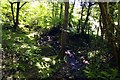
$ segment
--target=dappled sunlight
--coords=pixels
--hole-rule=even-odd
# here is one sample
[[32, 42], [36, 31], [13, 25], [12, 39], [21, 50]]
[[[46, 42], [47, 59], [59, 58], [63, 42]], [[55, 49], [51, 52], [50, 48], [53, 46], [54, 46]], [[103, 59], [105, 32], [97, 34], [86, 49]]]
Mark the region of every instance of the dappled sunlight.
[[2, 49], [0, 63], [2, 60], [2, 64], [0, 67], [3, 75], [2, 80], [12, 79], [15, 80], [120, 80], [120, 73], [119, 69], [120, 65], [120, 57], [119, 52], [120, 46], [119, 25], [120, 21], [118, 12], [120, 11], [120, 5], [118, 2], [110, 3], [111, 2], [104, 3], [84, 2], [80, 0], [71, 0], [68, 2], [59, 2], [55, 1], [53, 2], [45, 0], [38, 1], [24, 2], [25, 1], [19, 2], [12, 2], [12, 0], [8, 0], [8, 2], [3, 2], [7, 0], [2, 0], [0, 3], [0, 9], [3, 13], [0, 13], [0, 21], [2, 28], [0, 28], [0, 49]]
[[49, 68], [51, 66], [49, 64], [41, 62], [41, 64], [37, 63], [36, 64], [37, 67], [41, 69]]
[[46, 57], [41, 58], [45, 61], [51, 61], [51, 59]]
[[21, 48], [31, 48], [27, 45], [29, 44], [25, 44], [21, 45]]
[[39, 1], [34, 1], [31, 3], [31, 7], [36, 7], [39, 3]]
[[98, 51], [94, 51], [88, 52], [88, 57], [90, 58], [94, 57], [100, 53], [100, 51], [96, 50]]
[[[52, 58], [46, 57], [44, 57], [41, 59], [47, 62], [52, 62], [53, 65], [57, 64], [56, 63], [56, 61]], [[55, 57], [54, 55], [53, 57]]]
[[34, 33], [31, 33], [27, 35], [26, 36], [32, 40], [35, 38], [33, 37], [39, 33], [35, 32], [32, 32]]

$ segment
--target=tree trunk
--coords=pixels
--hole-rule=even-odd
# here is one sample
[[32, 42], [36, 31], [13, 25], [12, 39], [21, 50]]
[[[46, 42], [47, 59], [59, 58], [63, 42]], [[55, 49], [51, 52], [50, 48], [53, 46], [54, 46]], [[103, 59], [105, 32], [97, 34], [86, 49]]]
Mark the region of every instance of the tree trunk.
[[[19, 10], [28, 2], [23, 3], [20, 8], [20, 2], [19, 1], [17, 2], [11, 2], [8, 0], [8, 1], [11, 5], [12, 18], [13, 19], [14, 27], [15, 31], [17, 29], [19, 22]], [[15, 3], [17, 3], [16, 16], [16, 20], [14, 14], [13, 5]]]
[[10, 2], [11, 6], [11, 10], [12, 14], [13, 22], [15, 24], [14, 12], [13, 7], [13, 3]]
[[66, 48], [67, 36], [67, 32], [66, 32], [68, 24], [68, 14], [69, 6], [69, 2], [64, 2], [65, 6], [64, 20], [63, 27], [62, 27], [61, 40], [61, 49], [60, 56], [59, 54], [60, 59], [63, 59]]
[[[118, 63], [119, 67], [119, 71], [120, 69], [120, 51], [119, 53], [120, 49], [120, 31], [118, 29], [117, 31], [117, 35], [118, 47], [118, 54], [119, 52], [118, 56], [119, 62], [118, 60], [119, 65]], [[118, 3], [118, 27], [120, 30], [120, 0]]]
[[89, 1], [89, 4], [87, 14], [86, 19], [81, 29], [81, 33], [84, 34], [85, 33], [84, 30], [88, 21], [90, 13], [90, 8], [92, 5]]
[[61, 3], [60, 6], [60, 19], [62, 19], [63, 9], [63, 3]]
[[[107, 10], [108, 10], [106, 6], [108, 4], [106, 3], [98, 3], [101, 11], [102, 21], [103, 22], [103, 26], [105, 26], [105, 32], [106, 38], [108, 42], [110, 47], [111, 47], [112, 51], [113, 52], [111, 52], [114, 60], [115, 60], [117, 66], [118, 68], [118, 55], [116, 43], [115, 38], [116, 37], [112, 34], [114, 33], [113, 30], [115, 27], [115, 25], [111, 17], [110, 16], [110, 15]], [[112, 26], [112, 30], [111, 28]]]
[[63, 3], [61, 1], [60, 8], [60, 20], [61, 20], [59, 24], [60, 29], [61, 27], [63, 23], [62, 23], [63, 11]]
[[14, 29], [16, 30], [18, 26], [19, 22], [19, 8], [20, 2], [17, 2], [17, 6], [16, 15], [16, 21], [14, 25]]
[[[79, 24], [81, 24], [80, 20], [81, 22], [83, 18], [83, 12], [85, 5], [84, 3], [82, 6], [81, 17], [78, 21], [77, 32], [78, 33], [80, 33], [80, 27], [83, 26]], [[82, 5], [82, 2], [81, 3]]]

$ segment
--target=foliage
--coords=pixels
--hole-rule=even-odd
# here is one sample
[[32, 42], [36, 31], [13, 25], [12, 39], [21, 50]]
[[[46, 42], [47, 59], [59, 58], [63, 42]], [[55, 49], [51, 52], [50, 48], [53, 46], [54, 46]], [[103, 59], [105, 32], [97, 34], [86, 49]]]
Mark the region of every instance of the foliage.
[[[1, 46], [3, 46], [3, 51], [4, 49], [5, 53], [2, 53], [6, 55], [4, 65], [7, 65], [5, 69], [2, 70], [4, 70], [8, 69], [12, 70], [13, 74], [8, 76], [14, 76], [14, 78], [23, 78], [27, 79], [34, 78], [34, 77], [40, 79], [45, 78], [51, 76], [53, 71], [54, 71], [53, 68], [50, 67], [53, 66], [56, 64], [55, 56], [51, 57], [47, 57], [41, 56], [42, 54], [41, 53], [47, 53], [39, 47], [37, 47], [35, 42], [34, 35], [30, 36], [30, 33], [24, 32], [21, 30], [20, 30], [16, 33], [11, 32], [11, 30], [9, 31], [5, 29], [4, 28], [3, 37], [3, 44], [5, 44]], [[11, 58], [13, 54], [14, 58], [14, 59]], [[36, 52], [36, 51], [41, 51], [41, 52], [40, 54], [40, 52]], [[32, 74], [27, 74], [27, 73], [31, 73]], [[9, 56], [7, 55], [11, 55], [11, 57]], [[7, 34], [9, 35], [6, 35]], [[39, 75], [36, 75], [37, 74]]]
[[84, 70], [87, 77], [91, 79], [99, 80], [100, 79], [105, 80], [109, 79], [110, 80], [115, 80], [119, 79], [118, 76], [119, 76], [118, 71], [117, 69], [110, 68], [106, 70], [102, 71], [104, 70], [100, 70], [100, 68], [98, 66], [98, 64], [93, 66], [95, 67], [93, 68], [86, 67], [86, 70]]
[[[87, 23], [84, 25], [86, 18], [88, 7], [87, 2], [84, 4], [86, 5], [83, 11], [83, 15], [81, 15], [82, 8], [81, 10], [82, 5], [77, 6], [78, 8], [75, 7], [73, 10], [73, 13], [71, 13], [71, 18], [69, 22], [73, 26], [67, 26], [67, 30], [65, 30], [67, 34], [68, 35], [64, 37], [68, 40], [67, 41], [65, 45], [65, 50], [70, 50], [75, 54], [82, 65], [82, 61], [81, 58], [88, 61], [90, 63], [87, 65], [85, 65], [84, 69], [81, 69], [73, 75], [71, 74], [70, 76], [70, 71], [72, 71], [69, 67], [67, 63], [64, 62], [64, 60], [60, 60], [59, 57], [62, 45], [61, 44], [61, 38], [64, 36], [61, 33], [63, 29], [64, 10], [65, 5], [63, 3], [63, 11], [61, 9], [61, 3], [43, 2], [36, 1], [32, 2], [28, 2], [20, 9], [19, 16], [19, 24], [18, 29], [14, 32], [13, 25], [13, 21], [10, 3], [3, 0], [4, 1], [0, 1], [0, 11], [2, 11], [0, 14], [0, 26], [2, 26], [2, 30], [0, 28], [0, 33], [2, 32], [2, 41], [0, 41], [0, 49], [3, 48], [3, 80], [6, 80], [6, 78], [11, 77], [16, 80], [17, 79], [24, 80], [50, 80], [57, 75], [59, 78], [58, 80], [62, 80], [65, 78], [74, 77], [72, 78], [76, 79], [76, 75], [80, 78], [79, 80], [84, 77], [89, 80], [90, 79], [101, 80], [99, 79], [106, 80], [115, 80], [120, 79], [119, 72], [119, 71], [113, 61], [112, 62], [113, 55], [112, 53], [113, 49], [112, 47], [108, 45], [110, 41], [105, 38], [110, 38], [111, 40], [111, 36], [106, 35], [107, 32], [111, 31], [104, 26], [103, 21], [101, 27], [99, 23], [100, 21], [100, 9], [98, 4], [93, 5], [90, 9], [91, 14], [89, 15], [89, 19]], [[118, 8], [117, 3], [114, 4], [112, 4], [113, 6], [108, 5], [107, 7], [112, 7], [108, 9], [108, 13], [112, 8], [115, 12], [112, 14], [113, 18], [113, 23], [117, 24], [117, 16]], [[118, 47], [119, 50], [118, 39], [119, 35], [117, 35], [118, 29], [120, 28], [116, 27], [114, 29], [114, 33], [111, 35], [114, 35], [113, 40], [114, 44], [116, 45], [112, 45]], [[81, 33], [81, 27], [86, 26], [84, 30], [86, 32], [83, 34], [77, 32], [77, 29], [80, 25], [80, 31]], [[69, 11], [71, 11], [73, 5], [69, 3]], [[16, 12], [16, 5], [13, 6], [14, 10], [14, 15]], [[103, 36], [101, 36], [102, 32], [102, 27], [104, 32]], [[20, 5], [21, 5], [25, 2], [21, 2]], [[61, 10], [62, 14], [60, 16]], [[1, 39], [1, 35], [0, 34], [0, 39]], [[70, 17], [69, 13], [67, 13]], [[80, 19], [82, 16], [82, 20]], [[54, 79], [57, 80], [56, 78]]]

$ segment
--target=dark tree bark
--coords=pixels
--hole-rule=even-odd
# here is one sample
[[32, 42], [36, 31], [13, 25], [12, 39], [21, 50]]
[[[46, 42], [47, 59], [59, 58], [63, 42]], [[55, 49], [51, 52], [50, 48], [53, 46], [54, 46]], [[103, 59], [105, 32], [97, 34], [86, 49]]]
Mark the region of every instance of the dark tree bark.
[[62, 19], [63, 9], [63, 3], [61, 3], [60, 6], [60, 19]]
[[61, 20], [59, 24], [60, 29], [61, 27], [63, 23], [62, 24], [63, 12], [63, 3], [61, 1], [60, 8], [60, 20]]
[[85, 32], [84, 31], [87, 23], [89, 19], [90, 12], [90, 8], [92, 5], [89, 1], [89, 4], [87, 14], [86, 19], [81, 29], [81, 33], [84, 34]]
[[[80, 21], [82, 21], [83, 17], [83, 12], [85, 5], [84, 3], [82, 6], [81, 17], [78, 21], [77, 32], [78, 33], [80, 33], [80, 27], [82, 26]], [[82, 2], [81, 3], [82, 5]]]
[[[119, 63], [118, 66], [120, 71], [120, 51], [119, 53], [120, 50], [120, 30], [117, 30], [117, 39], [118, 43], [117, 41], [118, 45], [118, 51], [119, 55], [118, 56], [119, 61], [117, 62]], [[120, 29], [120, 0], [118, 3], [118, 29]]]
[[105, 2], [103, 3], [98, 3], [100, 8], [102, 19], [103, 24], [105, 27], [105, 32], [106, 38], [108, 42], [110, 47], [111, 47], [112, 51], [113, 52], [111, 52], [114, 60], [115, 60], [117, 66], [118, 68], [119, 61], [118, 54], [117, 49], [118, 51], [115, 38], [116, 37], [112, 34], [114, 33], [112, 29], [111, 28], [111, 27], [115, 28], [115, 25], [110, 15], [111, 14], [107, 12], [109, 11], [106, 10], [108, 10], [106, 6], [107, 6], [107, 3]]
[[[13, 17], [14, 29], [16, 30], [18, 26], [19, 22], [19, 10], [28, 2], [23, 3], [20, 7], [20, 2], [19, 1], [17, 2], [11, 2], [8, 0], [11, 5], [12, 19]], [[17, 3], [16, 14], [16, 20], [14, 14], [13, 5], [15, 3]]]
[[14, 29], [16, 30], [18, 26], [19, 22], [19, 10], [20, 2], [17, 2], [17, 6], [16, 17], [16, 21], [14, 25]]
[[68, 12], [69, 8], [69, 2], [64, 2], [65, 6], [64, 19], [63, 27], [62, 27], [61, 40], [61, 51], [59, 56], [61, 60], [62, 59], [63, 59], [66, 48], [67, 38], [67, 32], [66, 32], [68, 24], [68, 16], [69, 10]]
[[14, 12], [13, 7], [13, 3], [10, 2], [11, 6], [11, 10], [12, 14], [13, 22], [15, 24]]

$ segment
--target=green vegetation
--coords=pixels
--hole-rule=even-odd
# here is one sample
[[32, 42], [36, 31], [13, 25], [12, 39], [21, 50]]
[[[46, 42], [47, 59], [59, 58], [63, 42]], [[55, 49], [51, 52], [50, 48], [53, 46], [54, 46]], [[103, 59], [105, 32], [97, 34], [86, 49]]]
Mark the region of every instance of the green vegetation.
[[[0, 11], [2, 11], [0, 14], [0, 49], [1, 53], [2, 67], [0, 64], [0, 68], [2, 71], [2, 80], [7, 80], [11, 79], [16, 80], [70, 80], [120, 80], [120, 53], [119, 55], [120, 47], [120, 6], [119, 2], [98, 3], [86, 2], [75, 2], [71, 3], [65, 2], [48, 2], [43, 0], [43, 2], [36, 1], [30, 2], [12, 2], [12, 0], [2, 0], [0, 3]], [[75, 57], [71, 57], [71, 55], [74, 56]]]

